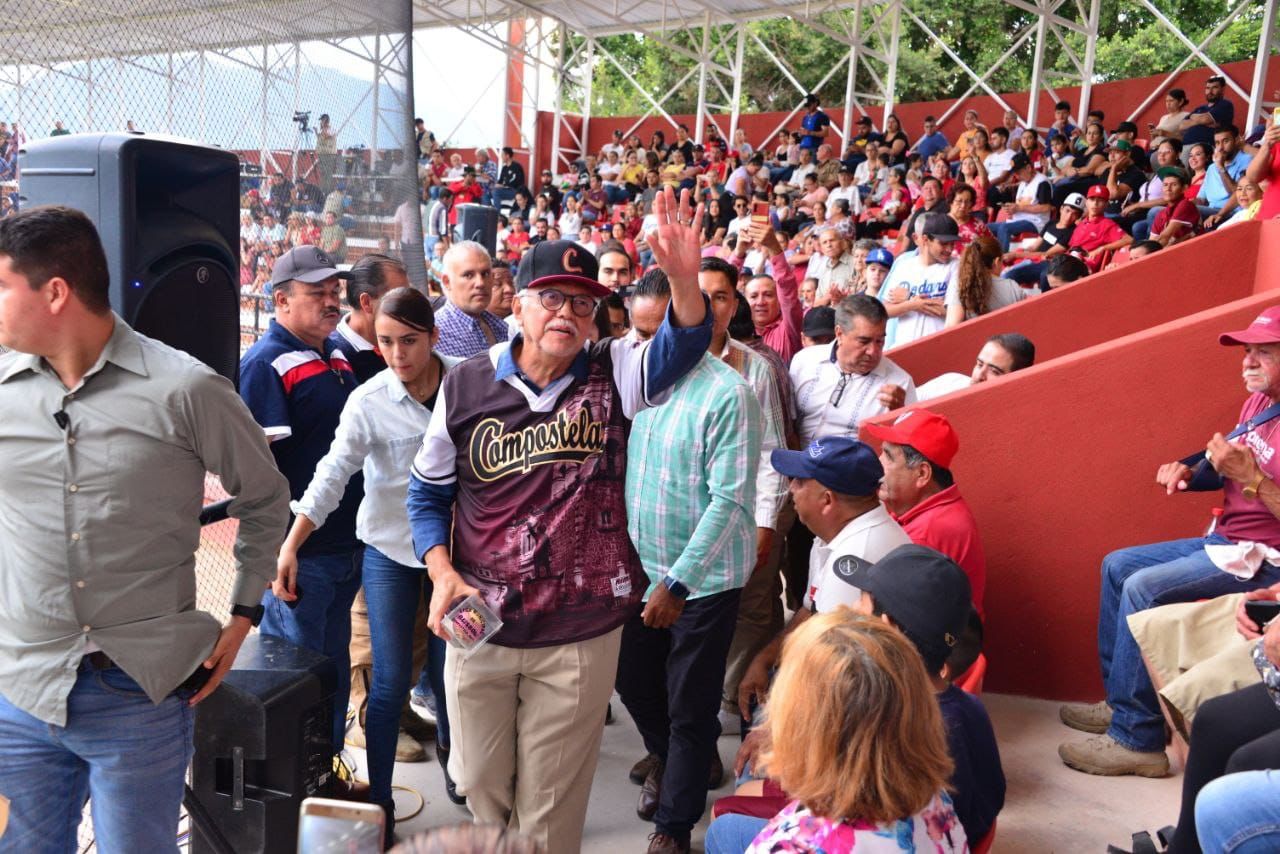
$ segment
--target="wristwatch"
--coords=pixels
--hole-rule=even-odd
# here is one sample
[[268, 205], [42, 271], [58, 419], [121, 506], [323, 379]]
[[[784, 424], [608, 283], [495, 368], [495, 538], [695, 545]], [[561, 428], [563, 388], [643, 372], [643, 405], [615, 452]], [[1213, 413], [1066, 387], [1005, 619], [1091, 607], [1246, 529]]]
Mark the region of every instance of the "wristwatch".
[[683, 599], [688, 597], [689, 591], [687, 586], [669, 575], [664, 577], [662, 583], [674, 597]]
[[1247, 499], [1252, 500], [1257, 500], [1258, 496], [1258, 491], [1261, 484], [1266, 478], [1265, 472], [1260, 472], [1258, 476], [1253, 482], [1242, 489], [1242, 496]]
[[237, 604], [231, 608], [231, 615], [236, 616], [245, 617], [251, 621], [252, 626], [256, 627], [259, 625], [264, 614], [264, 605], [260, 604], [253, 606], [249, 606]]

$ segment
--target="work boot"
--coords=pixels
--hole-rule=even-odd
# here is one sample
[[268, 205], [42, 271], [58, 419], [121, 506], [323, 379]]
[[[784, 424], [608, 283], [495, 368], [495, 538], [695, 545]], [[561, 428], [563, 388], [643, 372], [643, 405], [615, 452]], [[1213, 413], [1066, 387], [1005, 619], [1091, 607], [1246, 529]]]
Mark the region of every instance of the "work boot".
[[[411, 763], [427, 761], [427, 753], [421, 743], [402, 729], [398, 733], [395, 757], [395, 761]], [[367, 743], [364, 729], [358, 726], [354, 726], [346, 733], [345, 744], [362, 749], [367, 749]]]
[[1105, 700], [1091, 704], [1075, 703], [1065, 704], [1060, 707], [1060, 719], [1065, 725], [1079, 731], [1097, 734], [1106, 733], [1110, 726], [1113, 712]]
[[1106, 734], [1061, 744], [1058, 750], [1060, 757], [1065, 764], [1077, 770], [1096, 775], [1111, 776], [1132, 775], [1157, 778], [1169, 775], [1169, 764], [1165, 752], [1141, 752], [1128, 749]]
[[407, 734], [413, 739], [419, 742], [433, 741], [436, 736], [436, 726], [429, 723], [412, 710], [407, 702], [401, 714], [400, 725], [401, 732]]

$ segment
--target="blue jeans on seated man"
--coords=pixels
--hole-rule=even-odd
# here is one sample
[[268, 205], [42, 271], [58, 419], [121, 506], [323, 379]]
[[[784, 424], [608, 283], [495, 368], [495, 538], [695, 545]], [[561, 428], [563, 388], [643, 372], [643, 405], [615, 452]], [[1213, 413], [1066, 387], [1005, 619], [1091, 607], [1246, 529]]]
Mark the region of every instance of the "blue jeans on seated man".
[[11, 802], [7, 832], [0, 839], [0, 851], [24, 854], [67, 854], [78, 850], [77, 833], [87, 797], [91, 799], [96, 850], [109, 854], [136, 852], [176, 852], [177, 827], [185, 777], [193, 751], [194, 710], [187, 704], [191, 693], [179, 690], [154, 705], [134, 680], [116, 666], [100, 670], [82, 660], [69, 696], [66, 727], [51, 725], [18, 709], [0, 695], [0, 790]]
[[1026, 234], [1036, 234], [1041, 230], [1034, 222], [1024, 219], [1014, 219], [1010, 221], [990, 223], [989, 228], [998, 241], [1003, 252], [1009, 252], [1011, 240], [1014, 236]]
[[1229, 854], [1269, 854], [1280, 849], [1280, 770], [1262, 770], [1229, 774], [1212, 781], [1201, 790], [1195, 805], [1195, 822], [1201, 850], [1208, 852], [1225, 852]]
[[1135, 243], [1145, 241], [1150, 239], [1153, 226], [1157, 215], [1166, 208], [1163, 206], [1158, 206], [1148, 210], [1145, 218], [1135, 223], [1131, 232], [1134, 239]]
[[333, 701], [333, 742], [335, 755], [341, 751], [344, 739], [350, 687], [350, 665], [349, 648], [351, 633], [350, 611], [361, 584], [363, 545], [352, 551], [333, 554], [299, 556], [297, 582], [299, 596], [295, 603], [286, 603], [267, 591], [262, 600], [265, 610], [259, 629], [263, 634], [279, 637], [332, 658], [337, 669], [338, 680]]
[[1280, 569], [1264, 563], [1254, 578], [1245, 582], [1215, 566], [1204, 551], [1205, 544], [1226, 544], [1231, 541], [1216, 533], [1209, 536], [1177, 540], [1127, 548], [1110, 553], [1103, 559], [1098, 636], [1098, 647], [1108, 702], [1114, 711], [1108, 735], [1124, 747], [1141, 752], [1163, 752], [1165, 741], [1164, 722], [1157, 697], [1137, 644], [1127, 624], [1128, 615], [1165, 604], [1187, 602], [1265, 587], [1280, 581]]
[[[370, 785], [370, 800], [375, 803], [390, 801], [395, 752], [403, 703], [413, 681], [412, 665], [415, 621], [420, 596], [430, 601], [433, 587], [425, 568], [401, 565], [371, 546], [365, 546], [363, 562], [363, 585], [368, 608], [373, 664], [365, 726]], [[437, 703], [437, 745], [447, 749], [450, 743], [443, 679], [446, 642], [432, 634], [428, 642], [427, 671]]]

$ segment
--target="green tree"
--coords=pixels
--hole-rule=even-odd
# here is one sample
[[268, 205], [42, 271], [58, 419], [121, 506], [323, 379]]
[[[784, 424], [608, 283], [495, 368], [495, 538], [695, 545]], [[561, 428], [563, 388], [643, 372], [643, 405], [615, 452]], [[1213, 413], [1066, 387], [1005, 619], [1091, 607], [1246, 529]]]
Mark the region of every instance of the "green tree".
[[[676, 89], [663, 106], [670, 114], [696, 111], [697, 74], [685, 78], [701, 45], [701, 30], [672, 32], [663, 42], [642, 36], [618, 35], [598, 40], [617, 63], [596, 56], [592, 94], [593, 115], [644, 115], [652, 103], [627, 80], [627, 75], [655, 97]], [[1023, 33], [1036, 24], [1034, 15], [1000, 0], [918, 0], [907, 7], [949, 48], [980, 75]], [[1177, 66], [1187, 54], [1186, 46], [1141, 5], [1109, 0], [1101, 6], [1094, 82], [1165, 73]], [[849, 53], [849, 47], [821, 31], [851, 33], [853, 11], [822, 13], [810, 21], [786, 17], [750, 22], [747, 30], [786, 63], [798, 82], [812, 87]], [[903, 102], [954, 98], [966, 92], [974, 80], [907, 14], [902, 15], [896, 97]], [[751, 112], [790, 110], [800, 101], [796, 86], [752, 37], [745, 42], [741, 110]], [[1255, 55], [1261, 26], [1261, 2], [1238, 16], [1205, 50], [1220, 64], [1250, 58]], [[1195, 43], [1209, 34], [1228, 13], [1228, 0], [1166, 0], [1157, 4]], [[986, 80], [995, 91], [1021, 91], [1030, 87], [1034, 42], [1032, 37]], [[1045, 79], [1050, 85], [1070, 85], [1076, 67], [1055, 38], [1046, 44]], [[826, 104], [843, 103], [847, 70], [841, 68], [818, 91]], [[726, 65], [732, 44], [725, 28], [713, 28], [712, 45], [729, 42], [717, 58]], [[571, 81], [564, 91], [569, 108], [581, 111], [583, 90]], [[859, 92], [876, 91], [875, 81], [861, 64], [854, 85]], [[1079, 57], [1084, 55], [1084, 37], [1069, 32], [1065, 39]], [[717, 87], [708, 84], [708, 101], [719, 106], [725, 99]], [[864, 12], [863, 31], [870, 31], [875, 12]], [[883, 80], [887, 69], [873, 60], [869, 62]], [[581, 36], [571, 36], [571, 47], [581, 43]]]

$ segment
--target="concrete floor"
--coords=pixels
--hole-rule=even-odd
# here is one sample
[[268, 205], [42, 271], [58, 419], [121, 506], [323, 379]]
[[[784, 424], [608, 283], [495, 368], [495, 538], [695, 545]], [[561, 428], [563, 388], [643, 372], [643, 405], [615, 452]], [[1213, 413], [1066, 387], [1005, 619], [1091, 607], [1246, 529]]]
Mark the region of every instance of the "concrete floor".
[[[1103, 852], [1109, 843], [1128, 848], [1130, 833], [1140, 829], [1154, 829], [1176, 822], [1181, 776], [1162, 779], [1096, 777], [1075, 772], [1062, 765], [1055, 752], [1059, 741], [1080, 736], [1059, 723], [1056, 703], [1003, 695], [983, 695], [997, 734], [1008, 784], [1006, 805], [999, 818], [995, 852]], [[614, 698], [615, 723], [606, 727], [585, 830], [584, 852], [588, 854], [627, 854], [644, 852], [651, 826], [640, 821], [633, 812], [639, 789], [627, 780], [628, 768], [645, 753], [640, 740], [620, 702]], [[417, 807], [419, 792], [425, 799], [425, 807], [415, 817], [397, 823], [397, 833], [402, 839], [425, 829], [469, 820], [469, 813], [446, 800], [439, 766], [432, 757], [429, 762], [397, 765], [395, 782], [415, 792], [397, 791], [397, 812], [404, 817]], [[725, 736], [719, 742], [721, 757], [730, 769], [739, 739]], [[695, 850], [700, 850], [706, 819], [694, 832]], [[363, 751], [347, 748], [354, 759], [363, 766]], [[711, 795], [708, 802], [731, 791], [727, 785]]]

